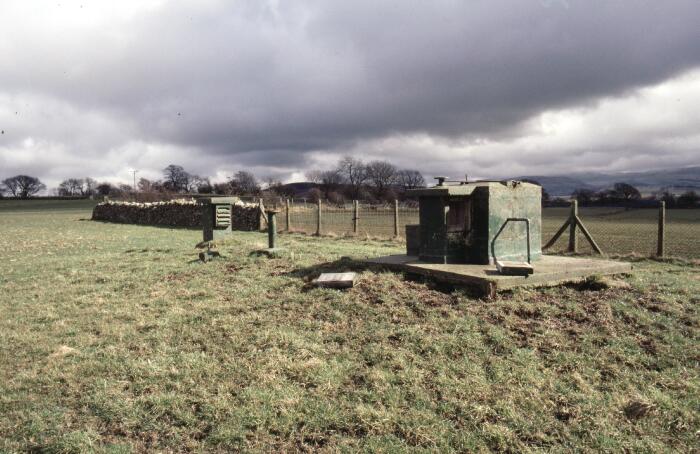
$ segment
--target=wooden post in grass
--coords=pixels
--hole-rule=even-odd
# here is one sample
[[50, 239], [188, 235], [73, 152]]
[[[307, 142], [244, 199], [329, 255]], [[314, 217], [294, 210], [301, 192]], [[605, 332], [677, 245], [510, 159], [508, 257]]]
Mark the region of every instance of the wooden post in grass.
[[398, 237], [399, 235], [399, 211], [398, 200], [394, 199], [394, 237]]
[[580, 228], [585, 238], [589, 243], [594, 251], [600, 254], [605, 255], [590, 233], [578, 216], [578, 205], [575, 199], [572, 203], [571, 213], [569, 217], [559, 230], [555, 234], [542, 248], [544, 251], [554, 245], [557, 240], [566, 230], [568, 227], [570, 234], [568, 252], [577, 252], [576, 227]]
[[573, 253], [577, 253], [577, 233], [576, 231], [578, 215], [578, 200], [571, 200], [571, 207], [569, 229], [569, 235], [568, 252]]
[[263, 221], [265, 217], [263, 201], [263, 198], [259, 198], [258, 209], [259, 207], [258, 214], [258, 229], [259, 231], [263, 230]]
[[357, 200], [353, 200], [353, 233], [356, 234], [358, 233], [359, 219], [359, 204]]
[[319, 236], [321, 235], [322, 223], [322, 202], [320, 198], [319, 199], [317, 203], [317, 224], [316, 235]]
[[285, 207], [286, 209], [285, 214], [286, 226], [286, 230], [288, 233], [291, 229], [290, 214], [290, 200], [287, 198], [285, 201]]
[[665, 253], [665, 222], [666, 218], [665, 201], [661, 201], [659, 206], [658, 223], [657, 255], [657, 257], [664, 257]]

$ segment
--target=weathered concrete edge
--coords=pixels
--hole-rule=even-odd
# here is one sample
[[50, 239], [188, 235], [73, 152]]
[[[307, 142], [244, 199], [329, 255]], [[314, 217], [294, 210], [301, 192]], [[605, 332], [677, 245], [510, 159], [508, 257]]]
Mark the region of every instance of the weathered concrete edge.
[[539, 287], [559, 285], [565, 283], [582, 281], [591, 276], [600, 275], [607, 275], [626, 274], [632, 272], [632, 264], [625, 262], [605, 262], [601, 260], [601, 266], [595, 269], [583, 269], [571, 271], [563, 271], [555, 273], [549, 273], [540, 275], [534, 274], [526, 278], [519, 278], [516, 280], [510, 280], [496, 281], [498, 291], [517, 287], [535, 286]]
[[601, 260], [599, 266], [594, 269], [586, 268], [575, 270], [567, 270], [555, 273], [548, 273], [539, 275], [535, 274], [527, 277], [509, 276], [500, 276], [496, 278], [468, 275], [416, 266], [409, 263], [393, 263], [380, 261], [381, 257], [373, 259], [367, 259], [360, 261], [365, 264], [380, 267], [394, 271], [411, 273], [433, 278], [450, 284], [475, 286], [480, 289], [487, 295], [492, 295], [496, 292], [508, 290], [519, 287], [549, 287], [572, 282], [580, 282], [591, 276], [598, 275], [607, 275], [626, 274], [632, 272], [632, 264], [627, 262], [617, 262]]

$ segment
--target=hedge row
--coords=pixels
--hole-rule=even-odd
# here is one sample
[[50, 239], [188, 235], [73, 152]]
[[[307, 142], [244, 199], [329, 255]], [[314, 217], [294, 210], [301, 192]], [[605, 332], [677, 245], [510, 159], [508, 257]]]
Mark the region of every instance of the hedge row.
[[[173, 201], [147, 203], [108, 201], [95, 206], [92, 215], [92, 220], [121, 223], [159, 226], [201, 228], [202, 224], [201, 219], [202, 207], [193, 200], [171, 200]], [[232, 215], [232, 229], [237, 230], [255, 230], [259, 229], [258, 220], [258, 205], [238, 202], [233, 206]]]

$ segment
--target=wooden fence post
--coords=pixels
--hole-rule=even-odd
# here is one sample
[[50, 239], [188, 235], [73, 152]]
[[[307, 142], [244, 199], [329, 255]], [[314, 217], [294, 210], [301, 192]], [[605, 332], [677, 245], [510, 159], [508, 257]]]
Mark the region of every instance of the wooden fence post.
[[665, 205], [665, 201], [661, 201], [659, 206], [658, 223], [657, 255], [657, 257], [664, 257], [665, 253], [665, 222], [666, 218]]
[[359, 219], [359, 202], [355, 199], [353, 202], [353, 233], [356, 234], [358, 233]]
[[577, 252], [577, 246], [578, 246], [576, 233], [578, 214], [578, 200], [571, 200], [571, 208], [569, 228], [569, 237], [568, 252], [575, 253]]
[[285, 216], [286, 224], [286, 230], [288, 233], [291, 229], [290, 214], [290, 200], [287, 198], [285, 202], [286, 208]]
[[398, 201], [396, 198], [394, 201], [394, 237], [399, 237], [399, 210]]
[[316, 235], [319, 236], [321, 235], [322, 223], [322, 202], [320, 198], [319, 198], [317, 206], [317, 226]]
[[263, 230], [263, 221], [265, 217], [264, 212], [263, 198], [259, 198], [258, 205], [259, 210], [258, 215], [258, 229], [259, 231]]

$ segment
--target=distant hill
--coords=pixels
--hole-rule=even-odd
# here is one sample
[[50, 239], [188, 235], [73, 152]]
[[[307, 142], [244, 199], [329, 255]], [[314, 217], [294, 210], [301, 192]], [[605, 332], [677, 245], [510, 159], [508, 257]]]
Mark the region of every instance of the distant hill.
[[526, 176], [516, 177], [517, 180], [530, 180], [538, 182], [552, 197], [568, 196], [575, 190], [581, 188], [596, 190], [596, 186], [586, 183], [583, 179], [563, 176], [547, 176], [536, 175], [532, 176]]
[[311, 189], [318, 186], [317, 184], [310, 182], [296, 182], [292, 183], [287, 183], [282, 186], [289, 191], [294, 191], [295, 196], [302, 195], [307, 193]]
[[521, 176], [515, 179], [528, 179], [538, 181], [551, 196], [568, 196], [575, 190], [581, 188], [596, 190], [610, 188], [615, 182], [626, 182], [638, 188], [644, 195], [662, 190], [668, 190], [675, 193], [680, 193], [690, 190], [700, 191], [700, 166], [683, 168], [640, 172], [601, 173], [593, 172], [578, 173], [567, 176], [550, 175], [546, 176], [541, 175]]

